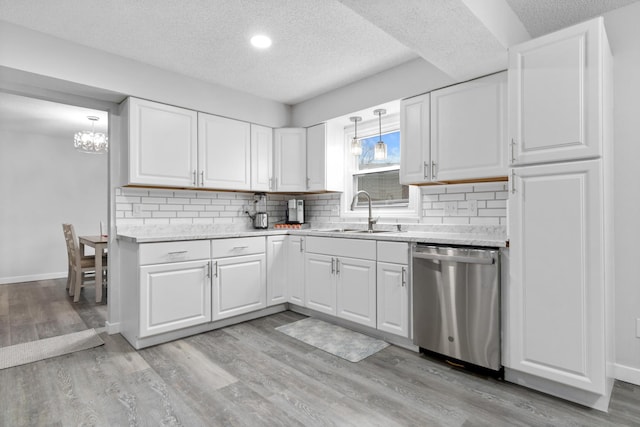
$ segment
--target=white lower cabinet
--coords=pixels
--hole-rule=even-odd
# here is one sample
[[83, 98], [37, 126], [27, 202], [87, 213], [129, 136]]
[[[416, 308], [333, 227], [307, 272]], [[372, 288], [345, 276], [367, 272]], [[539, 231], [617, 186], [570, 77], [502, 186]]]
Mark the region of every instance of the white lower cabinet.
[[280, 236], [267, 236], [267, 305], [269, 306], [288, 302], [288, 289], [287, 276], [288, 260], [287, 253], [288, 247], [287, 242], [288, 240], [285, 234]]
[[266, 270], [265, 237], [250, 237], [244, 238], [212, 240], [212, 264], [213, 276], [212, 317], [214, 321], [258, 310], [266, 307]]
[[287, 244], [287, 257], [288, 263], [286, 273], [287, 290], [289, 302], [301, 306], [305, 306], [305, 238], [302, 236], [289, 235], [286, 240]]
[[145, 337], [211, 321], [211, 305], [210, 264], [209, 260], [202, 260], [142, 266], [140, 270], [140, 337]]
[[408, 266], [409, 260], [409, 247], [407, 243], [399, 242], [387, 242], [379, 241], [377, 245], [377, 329], [410, 339], [410, 289]]
[[306, 307], [314, 310], [333, 315], [336, 315], [336, 293], [335, 270], [335, 257], [321, 254], [310, 253], [306, 253], [304, 265], [305, 267], [305, 291], [304, 295]]
[[[305, 304], [307, 308], [329, 314], [361, 324], [376, 328], [376, 242], [371, 240], [313, 237], [308, 237], [305, 258]], [[352, 258], [353, 254], [357, 254], [362, 258]]]
[[335, 271], [337, 299], [336, 300], [337, 316], [361, 324], [375, 328], [376, 326], [376, 264], [375, 260], [369, 260], [344, 257], [336, 257], [336, 267]]
[[509, 368], [597, 394], [605, 394], [607, 385], [606, 362], [607, 358], [606, 327], [607, 282], [605, 264], [607, 246], [603, 231], [605, 228], [601, 160], [533, 166], [514, 170], [509, 210], [510, 232], [510, 244], [509, 323], [510, 358], [505, 363]]

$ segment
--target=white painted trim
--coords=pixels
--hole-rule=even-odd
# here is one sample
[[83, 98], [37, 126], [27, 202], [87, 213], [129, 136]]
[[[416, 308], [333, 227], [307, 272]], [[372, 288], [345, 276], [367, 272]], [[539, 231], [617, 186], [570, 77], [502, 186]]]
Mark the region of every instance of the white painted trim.
[[63, 278], [67, 278], [67, 271], [59, 272], [31, 275], [18, 276], [6, 277], [0, 278], [0, 284], [20, 283], [25, 282], [37, 281], [42, 280], [47, 280]]
[[640, 368], [636, 368], [623, 365], [615, 363], [614, 365], [614, 369], [615, 379], [640, 386]]
[[118, 333], [120, 333], [120, 322], [118, 322], [112, 323], [108, 321], [105, 322], [105, 327], [108, 334], [111, 335]]

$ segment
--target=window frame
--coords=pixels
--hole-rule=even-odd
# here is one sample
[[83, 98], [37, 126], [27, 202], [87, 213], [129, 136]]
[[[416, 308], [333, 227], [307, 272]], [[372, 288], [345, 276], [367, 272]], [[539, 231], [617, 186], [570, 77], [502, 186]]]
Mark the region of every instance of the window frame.
[[[342, 211], [340, 215], [344, 218], [368, 218], [368, 204], [359, 205], [352, 211], [350, 210], [351, 202], [353, 198], [356, 176], [388, 170], [399, 170], [400, 166], [388, 166], [367, 170], [358, 170], [358, 158], [350, 153], [350, 148], [354, 133], [354, 125], [344, 127], [344, 140], [345, 188], [341, 198]], [[419, 187], [409, 185], [409, 200], [407, 204], [379, 205], [372, 205], [374, 217], [394, 219], [393, 218], [419, 219], [421, 200]], [[379, 135], [378, 118], [358, 123], [358, 139]], [[382, 134], [400, 131], [400, 115], [396, 113], [382, 117]]]

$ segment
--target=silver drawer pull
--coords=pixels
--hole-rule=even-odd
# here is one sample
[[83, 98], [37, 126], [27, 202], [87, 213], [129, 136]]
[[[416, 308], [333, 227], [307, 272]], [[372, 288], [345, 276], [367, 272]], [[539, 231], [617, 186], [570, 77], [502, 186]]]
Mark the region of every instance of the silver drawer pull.
[[250, 247], [248, 246], [237, 246], [232, 249], [234, 250], [240, 250], [247, 249]]
[[168, 255], [174, 255], [185, 254], [189, 251], [186, 250], [182, 250], [184, 251], [178, 251], [168, 252]]

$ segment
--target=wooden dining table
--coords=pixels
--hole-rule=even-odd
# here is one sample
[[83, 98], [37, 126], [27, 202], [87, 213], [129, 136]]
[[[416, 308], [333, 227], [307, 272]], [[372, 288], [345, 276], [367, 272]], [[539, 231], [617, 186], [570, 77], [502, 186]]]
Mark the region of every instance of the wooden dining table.
[[[89, 235], [87, 236], [78, 236], [80, 249], [80, 254], [85, 254], [85, 246], [93, 247], [95, 251], [95, 284], [96, 302], [102, 302], [102, 290], [103, 276], [102, 261], [108, 242], [108, 237], [103, 235]], [[76, 303], [79, 299], [79, 291], [74, 296], [74, 300]]]

